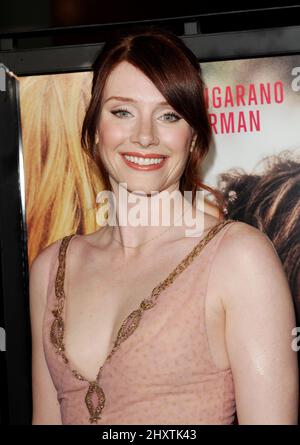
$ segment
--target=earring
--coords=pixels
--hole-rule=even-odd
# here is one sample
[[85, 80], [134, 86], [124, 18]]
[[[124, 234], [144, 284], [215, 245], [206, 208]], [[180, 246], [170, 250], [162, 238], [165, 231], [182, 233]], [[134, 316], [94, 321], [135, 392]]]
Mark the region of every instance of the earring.
[[230, 202], [234, 202], [237, 198], [237, 194], [235, 190], [230, 190], [228, 193], [228, 201]]
[[192, 153], [194, 149], [195, 141], [194, 139], [193, 141], [190, 148], [190, 153]]

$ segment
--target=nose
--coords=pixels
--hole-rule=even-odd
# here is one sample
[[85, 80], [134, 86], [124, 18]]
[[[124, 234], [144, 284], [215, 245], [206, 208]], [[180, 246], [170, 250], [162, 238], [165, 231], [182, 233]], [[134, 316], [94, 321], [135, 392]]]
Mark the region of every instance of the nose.
[[159, 140], [155, 126], [150, 118], [146, 118], [146, 117], [137, 122], [130, 139], [132, 143], [145, 148], [150, 146], [159, 144]]

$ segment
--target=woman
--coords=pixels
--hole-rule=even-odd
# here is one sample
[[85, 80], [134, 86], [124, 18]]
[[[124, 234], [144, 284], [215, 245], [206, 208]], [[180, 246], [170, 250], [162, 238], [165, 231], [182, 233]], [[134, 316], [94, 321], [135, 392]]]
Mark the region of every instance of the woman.
[[[68, 235], [45, 248], [31, 264], [30, 287], [33, 351], [33, 424], [231, 424], [237, 411], [239, 424], [261, 423], [294, 424], [297, 418], [298, 371], [295, 352], [291, 349], [291, 331], [296, 324], [289, 287], [280, 261], [269, 239], [258, 230], [244, 223], [231, 220], [221, 221], [202, 209], [196, 192], [199, 187], [210, 189], [199, 181], [199, 167], [210, 146], [211, 132], [203, 95], [203, 84], [197, 59], [178, 37], [167, 31], [149, 27], [119, 36], [104, 47], [95, 64], [91, 99], [82, 127], [82, 145], [104, 174], [108, 199], [102, 199], [99, 205], [107, 205], [107, 225], [88, 235]], [[196, 229], [190, 229], [192, 222], [196, 222]]]

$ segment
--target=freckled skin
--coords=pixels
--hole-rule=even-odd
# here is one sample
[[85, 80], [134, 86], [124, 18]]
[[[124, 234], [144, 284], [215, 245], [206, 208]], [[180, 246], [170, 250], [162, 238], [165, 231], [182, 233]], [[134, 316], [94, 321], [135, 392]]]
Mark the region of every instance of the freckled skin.
[[[127, 182], [129, 190], [142, 190], [147, 193], [153, 190], [172, 190], [177, 186], [184, 169], [189, 153], [190, 146], [194, 132], [187, 122], [182, 117], [178, 120], [171, 116], [163, 115], [174, 111], [170, 105], [164, 106], [156, 105], [165, 99], [152, 82], [139, 70], [127, 62], [122, 62], [111, 72], [104, 90], [103, 103], [98, 129], [100, 154], [104, 165], [109, 174], [116, 182]], [[147, 153], [157, 153], [169, 156], [165, 168], [149, 172], [138, 172], [127, 167], [118, 152], [139, 151]], [[110, 96], [122, 96], [135, 98], [138, 102], [132, 103], [113, 100], [104, 103]], [[110, 112], [125, 108], [128, 112], [120, 112], [118, 117]]]

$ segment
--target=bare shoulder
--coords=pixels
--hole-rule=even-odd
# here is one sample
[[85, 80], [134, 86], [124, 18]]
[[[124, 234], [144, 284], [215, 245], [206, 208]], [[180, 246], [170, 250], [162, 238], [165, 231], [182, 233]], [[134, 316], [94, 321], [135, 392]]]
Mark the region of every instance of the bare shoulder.
[[54, 386], [44, 354], [43, 335], [43, 326], [45, 310], [47, 302], [47, 292], [51, 268], [57, 259], [61, 238], [41, 250], [39, 254], [34, 259], [30, 268], [29, 286], [30, 306], [31, 337], [32, 339], [32, 393], [33, 407], [32, 424], [60, 424], [62, 423], [59, 405], [55, 386]]
[[54, 265], [58, 258], [59, 247], [62, 239], [58, 239], [41, 250], [31, 263], [29, 273], [30, 300], [36, 303], [41, 303], [41, 300], [45, 305], [46, 299], [46, 287], [49, 281], [49, 276], [51, 268]]
[[245, 223], [236, 221], [229, 225], [221, 240], [213, 264], [213, 274], [211, 281], [213, 292], [221, 301], [226, 320], [224, 334], [228, 356], [234, 380], [235, 395], [239, 424], [296, 424], [297, 418], [298, 379], [297, 356], [291, 345], [293, 328], [295, 327], [295, 315], [289, 285], [282, 264], [270, 239], [261, 231]]
[[229, 225], [221, 241], [214, 264], [214, 278], [216, 283], [223, 283], [218, 287], [226, 307], [237, 300], [247, 302], [247, 298], [253, 300], [259, 300], [260, 304], [266, 303], [271, 304], [270, 298], [289, 298], [290, 294], [288, 283], [281, 261], [272, 242], [267, 235], [258, 229], [248, 224], [239, 221], [235, 221]]
[[39, 270], [45, 270], [48, 266], [51, 261], [54, 258], [55, 254], [58, 254], [59, 247], [62, 240], [63, 239], [58, 239], [41, 250], [31, 263], [30, 270], [30, 275], [32, 272], [34, 273]]
[[226, 260], [229, 260], [231, 264], [237, 263], [238, 265], [242, 260], [249, 262], [261, 259], [265, 260], [270, 259], [274, 261], [280, 261], [273, 244], [269, 237], [262, 231], [246, 223], [239, 221], [233, 221], [229, 226], [224, 237], [220, 251], [220, 256], [226, 257]]

